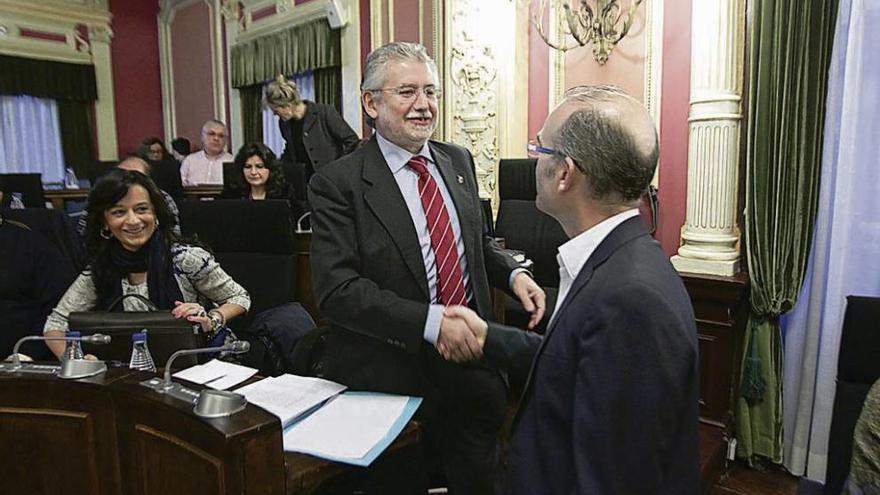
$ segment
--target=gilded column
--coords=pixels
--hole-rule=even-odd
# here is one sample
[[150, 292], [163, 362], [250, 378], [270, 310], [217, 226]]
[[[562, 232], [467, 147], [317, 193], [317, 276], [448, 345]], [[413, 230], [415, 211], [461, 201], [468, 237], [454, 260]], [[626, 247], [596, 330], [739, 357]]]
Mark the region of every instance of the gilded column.
[[113, 33], [108, 25], [91, 25], [89, 29], [89, 40], [95, 71], [97, 91], [97, 98], [95, 105], [98, 153], [98, 160], [116, 160], [118, 156], [118, 151], [115, 112], [115, 100], [112, 75], [111, 50], [110, 45]]
[[745, 24], [745, 0], [692, 0], [692, 37], [687, 202], [686, 223], [682, 229], [680, 249], [672, 261], [678, 271], [731, 276], [738, 272], [740, 253], [740, 231], [736, 224], [742, 120], [743, 57]]

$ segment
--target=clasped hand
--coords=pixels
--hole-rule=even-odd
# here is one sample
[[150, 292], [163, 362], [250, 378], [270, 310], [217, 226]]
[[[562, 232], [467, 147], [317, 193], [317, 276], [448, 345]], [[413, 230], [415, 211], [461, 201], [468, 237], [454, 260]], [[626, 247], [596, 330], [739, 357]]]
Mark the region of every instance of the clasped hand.
[[450, 306], [445, 308], [436, 345], [439, 353], [447, 360], [458, 362], [465, 362], [477, 360], [481, 358], [488, 327], [487, 323], [483, 320], [472, 310], [464, 306]]
[[[489, 325], [472, 310], [464, 306], [449, 306], [444, 311], [436, 347], [438, 351], [445, 359], [457, 362], [465, 362], [481, 359]], [[545, 293], [530, 276], [524, 273], [520, 273], [515, 276], [511, 286], [512, 291], [520, 300], [525, 310], [531, 314], [528, 324], [528, 329], [533, 329], [540, 321], [544, 314], [545, 308]]]

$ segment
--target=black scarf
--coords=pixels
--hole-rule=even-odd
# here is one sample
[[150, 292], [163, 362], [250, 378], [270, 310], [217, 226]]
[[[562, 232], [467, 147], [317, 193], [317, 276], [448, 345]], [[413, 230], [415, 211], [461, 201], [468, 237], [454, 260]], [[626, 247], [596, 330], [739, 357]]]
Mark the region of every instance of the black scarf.
[[[169, 250], [166, 246], [164, 237], [160, 231], [156, 231], [148, 242], [137, 251], [130, 251], [124, 248], [115, 238], [110, 241], [109, 252], [109, 259], [114, 271], [119, 274], [120, 279], [131, 273], [147, 273], [147, 282], [150, 301], [160, 309], [173, 309], [175, 301], [183, 301], [182, 293], [175, 278]], [[101, 307], [107, 308], [113, 301], [122, 296], [122, 286], [121, 281], [115, 283], [101, 302]], [[122, 304], [116, 309], [122, 312]]]

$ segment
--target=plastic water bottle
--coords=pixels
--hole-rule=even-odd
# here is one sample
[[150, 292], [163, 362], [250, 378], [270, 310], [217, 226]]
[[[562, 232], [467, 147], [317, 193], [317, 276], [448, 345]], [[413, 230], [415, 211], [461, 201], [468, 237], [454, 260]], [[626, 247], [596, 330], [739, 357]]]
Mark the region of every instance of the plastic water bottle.
[[132, 334], [132, 343], [133, 341], [132, 353], [129, 368], [138, 370], [155, 372], [157, 369], [147, 346], [147, 330], [141, 332]]
[[22, 193], [18, 192], [11, 192], [11, 199], [9, 207], [12, 209], [26, 209], [23, 201], [23, 197]]
[[[66, 360], [80, 360], [84, 358], [80, 340], [67, 340], [63, 359]], [[75, 337], [79, 338], [81, 335], [79, 331], [68, 331], [66, 335], [68, 337]]]
[[66, 168], [64, 179], [65, 189], [79, 189], [79, 183], [75, 173], [72, 168]]

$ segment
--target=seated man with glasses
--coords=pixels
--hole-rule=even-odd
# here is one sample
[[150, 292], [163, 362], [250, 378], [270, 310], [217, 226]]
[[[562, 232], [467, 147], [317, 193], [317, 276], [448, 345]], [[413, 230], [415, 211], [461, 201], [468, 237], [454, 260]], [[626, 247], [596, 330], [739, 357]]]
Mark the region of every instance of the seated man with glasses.
[[211, 185], [223, 185], [223, 163], [233, 161], [233, 157], [226, 149], [227, 136], [225, 123], [215, 119], [209, 119], [202, 127], [201, 131], [202, 149], [187, 156], [183, 161], [180, 168], [181, 179], [184, 186]]
[[[425, 399], [418, 413], [429, 456], [439, 463], [452, 494], [491, 494], [497, 458], [497, 439], [506, 411], [506, 389], [500, 373], [479, 364], [458, 365], [441, 358], [445, 348], [465, 341], [476, 348], [477, 342], [463, 321], [448, 319], [443, 312], [449, 304], [467, 305], [485, 318], [491, 314], [490, 284], [517, 296], [532, 315], [531, 327], [543, 317], [545, 294], [515, 260], [484, 233], [473, 159], [469, 151], [456, 145], [430, 140], [438, 119], [439, 84], [436, 67], [423, 46], [410, 43], [391, 43], [371, 52], [366, 61], [361, 89], [363, 108], [376, 134], [354, 152], [315, 171], [309, 186], [313, 230], [311, 248], [313, 291], [321, 313], [331, 323], [322, 352], [312, 368], [322, 376], [348, 385], [352, 389], [415, 395]], [[376, 493], [426, 493], [424, 487], [400, 487], [401, 473], [391, 473], [385, 478], [378, 474]]]

